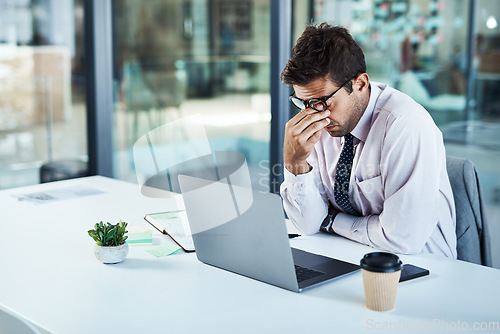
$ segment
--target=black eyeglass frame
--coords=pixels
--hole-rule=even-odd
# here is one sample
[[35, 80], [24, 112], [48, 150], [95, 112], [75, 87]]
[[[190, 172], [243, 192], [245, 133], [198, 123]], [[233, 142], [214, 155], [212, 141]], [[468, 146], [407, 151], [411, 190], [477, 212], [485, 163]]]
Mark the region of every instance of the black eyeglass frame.
[[[350, 79], [345, 82], [337, 89], [334, 92], [327, 96], [325, 96], [318, 98], [312, 98], [305, 101], [295, 96], [294, 97], [295, 91], [292, 92], [289, 96], [289, 101], [291, 101], [294, 106], [302, 110], [301, 106], [297, 105], [294, 101], [294, 99], [295, 99], [299, 101], [304, 105], [304, 110], [308, 107], [310, 107], [315, 110], [320, 112], [328, 109], [328, 106], [326, 102], [339, 91], [348, 83], [352, 80], [356, 78], [356, 77]], [[324, 109], [320, 110], [314, 107], [311, 103], [314, 100], [315, 103], [321, 102], [324, 105]]]

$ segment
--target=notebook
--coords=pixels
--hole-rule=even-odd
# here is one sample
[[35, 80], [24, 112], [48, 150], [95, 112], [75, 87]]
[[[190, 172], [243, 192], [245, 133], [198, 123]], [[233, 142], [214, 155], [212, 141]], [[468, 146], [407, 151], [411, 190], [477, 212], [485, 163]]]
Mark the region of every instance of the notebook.
[[183, 209], [177, 211], [173, 211], [147, 214], [144, 218], [147, 221], [160, 232], [169, 235], [185, 252], [192, 252], [195, 250], [191, 233], [188, 223], [186, 213]]
[[232, 185], [229, 178], [216, 182], [179, 174], [178, 178], [198, 260], [204, 263], [235, 273], [273, 285], [296, 292], [324, 283], [357, 271], [360, 267], [357, 265], [290, 247], [284, 214], [280, 195], [261, 192]]

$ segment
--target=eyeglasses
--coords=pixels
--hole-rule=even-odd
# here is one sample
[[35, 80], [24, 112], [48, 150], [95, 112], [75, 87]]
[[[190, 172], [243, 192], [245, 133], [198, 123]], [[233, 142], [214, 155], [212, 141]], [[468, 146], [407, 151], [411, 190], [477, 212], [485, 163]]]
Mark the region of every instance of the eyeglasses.
[[329, 95], [318, 98], [312, 98], [305, 101], [296, 97], [294, 92], [289, 96], [289, 100], [298, 108], [302, 110], [306, 109], [308, 106], [317, 111], [324, 111], [328, 108], [327, 101], [335, 94], [354, 78], [352, 78], [343, 83], [339, 88]]

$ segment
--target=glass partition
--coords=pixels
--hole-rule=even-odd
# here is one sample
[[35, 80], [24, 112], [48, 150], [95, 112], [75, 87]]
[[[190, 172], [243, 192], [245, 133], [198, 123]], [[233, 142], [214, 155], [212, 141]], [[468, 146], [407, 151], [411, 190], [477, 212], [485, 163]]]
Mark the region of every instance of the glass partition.
[[[443, 133], [447, 154], [467, 158], [473, 161], [478, 169], [493, 245], [497, 245], [500, 234], [500, 142], [498, 135], [500, 127], [500, 28], [497, 23], [500, 18], [500, 2], [496, 0], [415, 0], [320, 0], [310, 2], [303, 0], [295, 3], [295, 12], [309, 13], [309, 16], [297, 15], [294, 22], [294, 36], [299, 36], [311, 16], [315, 23], [325, 21], [347, 27], [365, 52], [368, 74], [371, 80], [384, 82], [406, 93], [426, 108]], [[500, 257], [494, 257], [494, 266], [500, 269]], [[493, 254], [500, 254], [500, 247], [493, 246]]]
[[212, 151], [230, 150], [243, 153], [249, 165], [254, 186], [268, 189], [268, 172], [270, 128], [270, 96], [269, 92], [270, 60], [270, 1], [255, 0], [247, 1], [168, 0], [140, 1], [130, 0], [115, 0], [113, 4], [115, 60], [114, 75], [116, 84], [115, 111], [115, 145], [114, 156], [115, 176], [121, 179], [136, 181], [133, 152], [131, 148], [141, 136], [165, 124], [187, 116], [196, 115], [203, 124]]
[[82, 1], [52, 0], [37, 1], [23, 0], [5, 0], [0, 3], [0, 189], [38, 183], [40, 179], [40, 167], [46, 163], [69, 159], [84, 162], [87, 158], [86, 111], [84, 86], [83, 11]]

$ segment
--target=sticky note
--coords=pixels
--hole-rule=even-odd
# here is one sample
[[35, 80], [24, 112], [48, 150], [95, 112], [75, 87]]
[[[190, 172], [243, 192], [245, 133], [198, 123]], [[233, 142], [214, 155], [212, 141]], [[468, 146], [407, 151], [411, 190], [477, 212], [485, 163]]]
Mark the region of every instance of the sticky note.
[[162, 244], [152, 249], [146, 251], [149, 253], [159, 258], [165, 256], [169, 255], [181, 249], [178, 245], [172, 242], [168, 241], [167, 241]]
[[131, 245], [152, 244], [152, 232], [148, 229], [141, 226], [133, 226], [128, 229], [128, 233], [126, 234], [128, 237], [126, 241], [129, 245]]
[[127, 229], [129, 233], [140, 233], [149, 232], [151, 231], [147, 228], [142, 226], [135, 225], [133, 226], [127, 226], [129, 227]]
[[152, 244], [152, 233], [150, 232], [144, 232], [142, 233], [128, 233], [127, 235], [128, 237], [126, 241], [127, 243], [132, 245], [147, 244]]

